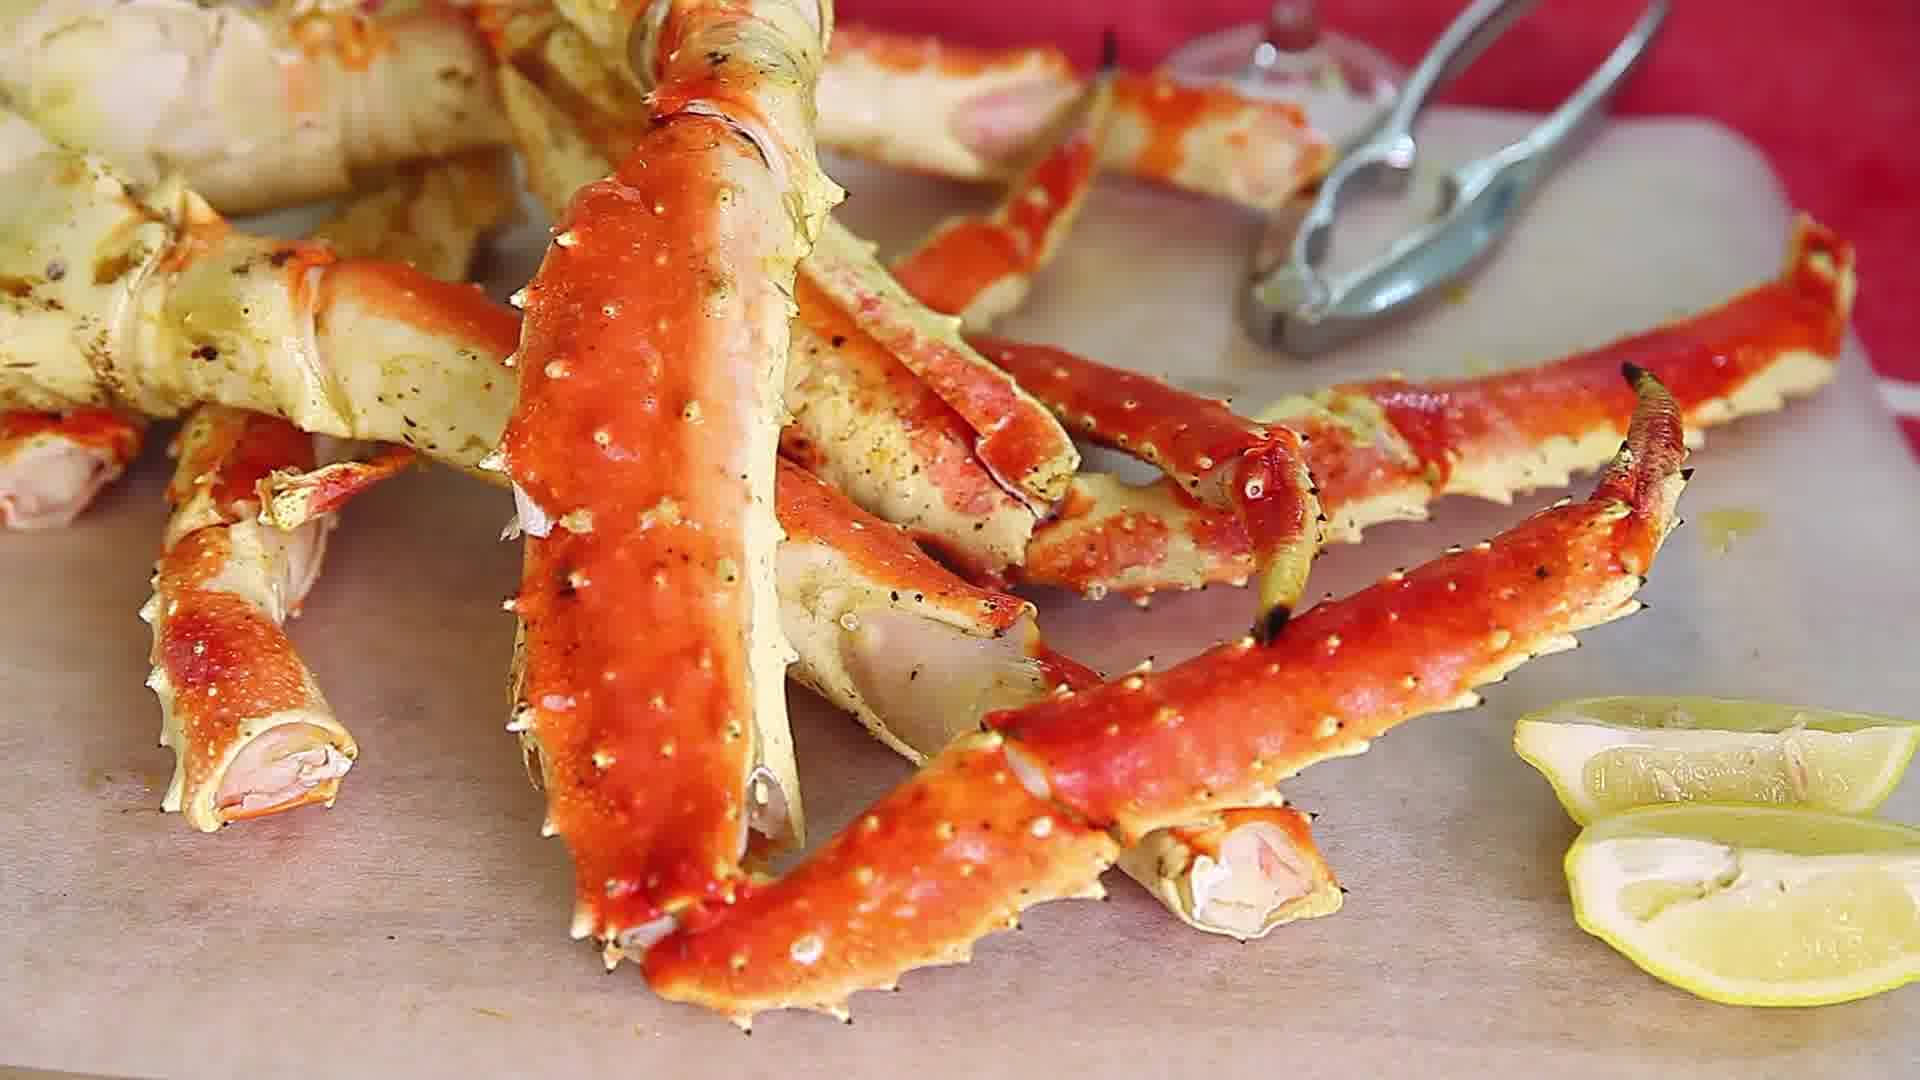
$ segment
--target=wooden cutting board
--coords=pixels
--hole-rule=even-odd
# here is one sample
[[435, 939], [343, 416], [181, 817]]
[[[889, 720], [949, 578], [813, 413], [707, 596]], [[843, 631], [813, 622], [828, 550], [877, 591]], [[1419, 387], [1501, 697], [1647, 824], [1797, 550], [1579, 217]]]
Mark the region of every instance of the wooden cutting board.
[[[542, 809], [502, 723], [517, 547], [493, 540], [511, 510], [504, 496], [442, 471], [408, 476], [352, 507], [296, 636], [363, 750], [338, 804], [201, 836], [157, 809], [171, 763], [144, 678], [147, 630], [136, 618], [163, 518], [157, 453], [66, 533], [0, 537], [0, 756], [14, 771], [0, 790], [0, 1061], [44, 1068], [149, 1076], [549, 1075], [842, 1077], [856, 1075], [1543, 1076], [1912, 1075], [1920, 1056], [1913, 989], [1842, 1007], [1752, 1012], [1704, 1003], [1647, 978], [1572, 923], [1559, 861], [1575, 830], [1508, 743], [1516, 715], [1561, 697], [1616, 692], [1693, 692], [1756, 696], [1898, 713], [1920, 712], [1920, 476], [1873, 400], [1857, 347], [1819, 398], [1712, 435], [1682, 506], [1695, 523], [1672, 537], [1645, 593], [1653, 612], [1585, 635], [1585, 648], [1523, 667], [1477, 711], [1416, 721], [1361, 757], [1318, 766], [1290, 784], [1351, 891], [1344, 911], [1244, 946], [1186, 931], [1117, 874], [1111, 903], [1064, 902], [1032, 911], [1024, 931], [987, 940], [971, 966], [909, 974], [900, 993], [859, 995], [852, 1029], [806, 1013], [764, 1017], [749, 1040], [719, 1018], [654, 999], [631, 969], [605, 977], [596, 954], [566, 939], [570, 878], [561, 844], [538, 837]], [[1617, 124], [1547, 188], [1502, 255], [1455, 303], [1313, 366], [1265, 356], [1241, 340], [1226, 312], [1249, 222], [1223, 207], [1115, 181], [1104, 183], [1064, 256], [1006, 332], [1049, 340], [1256, 406], [1285, 391], [1392, 369], [1431, 375], [1535, 362], [1704, 305], [1775, 272], [1788, 228], [1778, 184], [1752, 149], [1711, 125], [1680, 121]], [[1044, 619], [1060, 647], [1112, 669], [1151, 655], [1172, 661], [1245, 624], [1248, 596], [1219, 590], [1136, 609], [1045, 596]], [[793, 711], [810, 809], [823, 837], [907, 769], [851, 723], [796, 691]], [[1342, 593], [1452, 543], [1478, 541], [1559, 492], [1507, 507], [1448, 500], [1428, 524], [1387, 526], [1319, 561], [1315, 589]], [[894, 249], [980, 192], [840, 163], [848, 222]], [[1529, 123], [1517, 115], [1441, 111], [1429, 120], [1429, 169], [1496, 146]], [[1766, 524], [1714, 555], [1700, 521], [1718, 509], [1760, 510]], [[524, 279], [543, 234], [530, 222], [495, 263], [498, 286]], [[1379, 242], [1406, 213], [1389, 205], [1350, 218], [1356, 240]], [[1911, 782], [1885, 813], [1920, 821], [1920, 782]]]

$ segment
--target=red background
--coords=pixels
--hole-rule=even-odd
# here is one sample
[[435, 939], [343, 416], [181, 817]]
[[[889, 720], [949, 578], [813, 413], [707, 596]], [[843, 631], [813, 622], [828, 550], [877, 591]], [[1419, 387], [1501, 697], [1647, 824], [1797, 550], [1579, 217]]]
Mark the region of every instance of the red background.
[[[1614, 104], [1618, 113], [1706, 116], [1720, 121], [1760, 146], [1780, 175], [1793, 202], [1857, 243], [1861, 283], [1854, 323], [1881, 373], [1920, 383], [1920, 0], [1677, 0], [1660, 38]], [[838, 0], [839, 18], [904, 30], [924, 31], [979, 46], [1053, 42], [1091, 66], [1104, 28], [1116, 30], [1124, 64], [1147, 68], [1190, 37], [1262, 16], [1266, 0], [854, 0]], [[1605, 57], [1642, 8], [1631, 0], [1551, 0], [1522, 20], [1442, 96], [1453, 103], [1542, 110], [1555, 106]], [[1374, 45], [1411, 67], [1467, 0], [1321, 0], [1323, 23]], [[1902, 425], [1920, 452], [1920, 417], [1907, 417]]]

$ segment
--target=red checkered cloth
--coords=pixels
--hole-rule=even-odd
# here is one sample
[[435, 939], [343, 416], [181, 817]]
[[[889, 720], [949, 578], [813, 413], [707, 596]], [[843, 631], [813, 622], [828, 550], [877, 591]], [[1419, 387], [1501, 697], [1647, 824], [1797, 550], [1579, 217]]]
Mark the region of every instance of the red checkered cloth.
[[[1912, 0], [1851, 0], [1843, 4], [1810, 5], [1779, 0], [1680, 0], [1650, 55], [1614, 104], [1619, 113], [1702, 116], [1719, 120], [1765, 151], [1794, 202], [1858, 245], [1861, 284], [1854, 323], [1881, 378], [1882, 396], [1920, 454], [1920, 257], [1920, 56], [1920, 4]], [[975, 45], [1056, 42], [1089, 66], [1095, 61], [1104, 28], [1117, 31], [1124, 63], [1146, 67], [1189, 38], [1263, 15], [1267, 0], [1058, 0], [1050, 4], [994, 0], [932, 5], [921, 0], [839, 0], [840, 19], [945, 35]], [[1455, 103], [1543, 110], [1553, 108], [1605, 57], [1643, 7], [1637, 0], [1557, 0], [1522, 20], [1452, 87], [1444, 99]], [[1330, 28], [1359, 37], [1411, 66], [1467, 0], [1322, 0], [1322, 18]]]

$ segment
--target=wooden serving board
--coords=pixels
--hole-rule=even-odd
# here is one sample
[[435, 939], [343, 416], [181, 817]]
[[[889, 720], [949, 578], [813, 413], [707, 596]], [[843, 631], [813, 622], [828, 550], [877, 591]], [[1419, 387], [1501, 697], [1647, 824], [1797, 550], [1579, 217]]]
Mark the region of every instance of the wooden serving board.
[[[1351, 891], [1344, 911], [1245, 946], [1188, 932], [1117, 874], [1111, 903], [1059, 903], [1032, 911], [1024, 931], [985, 941], [971, 966], [909, 974], [900, 993], [857, 996], [852, 1029], [806, 1013], [763, 1017], [749, 1040], [719, 1018], [654, 999], [631, 969], [606, 977], [595, 952], [567, 940], [570, 876], [561, 844], [538, 837], [542, 809], [502, 723], [517, 547], [494, 541], [511, 508], [505, 496], [442, 471], [408, 476], [352, 507], [296, 636], [363, 750], [338, 804], [201, 836], [157, 810], [171, 763], [144, 678], [148, 630], [136, 619], [163, 518], [157, 453], [68, 532], [0, 537], [0, 756], [14, 771], [0, 789], [0, 1060], [33, 1067], [141, 1076], [548, 1075], [840, 1077], [874, 1075], [1538, 1076], [1912, 1075], [1920, 1056], [1913, 989], [1842, 1007], [1752, 1012], [1708, 1004], [1654, 982], [1573, 924], [1559, 861], [1574, 832], [1541, 779], [1510, 752], [1513, 718], [1563, 696], [1698, 691], [1902, 713], [1920, 711], [1920, 476], [1873, 399], [1857, 347], [1820, 397], [1712, 435], [1682, 506], [1694, 524], [1673, 536], [1645, 592], [1653, 612], [1585, 635], [1585, 648], [1523, 667], [1477, 711], [1416, 721], [1357, 758], [1322, 764], [1290, 784]], [[1116, 181], [1104, 183], [1066, 253], [1007, 332], [1055, 342], [1257, 406], [1284, 391], [1395, 369], [1433, 375], [1536, 362], [1701, 306], [1774, 273], [1787, 235], [1787, 210], [1771, 172], [1748, 146], [1705, 123], [1616, 124], [1545, 190], [1501, 256], [1455, 303], [1312, 366], [1261, 354], [1238, 337], [1227, 307], [1250, 222], [1222, 207]], [[1219, 589], [1153, 607], [1042, 597], [1056, 644], [1107, 668], [1183, 656], [1245, 624], [1248, 596]], [[823, 837], [907, 769], [850, 722], [796, 691], [793, 712], [812, 817]], [[1319, 561], [1315, 589], [1342, 593], [1452, 543], [1478, 541], [1560, 492], [1504, 507], [1451, 499], [1428, 524], [1387, 526]], [[847, 222], [894, 249], [981, 192], [839, 163]], [[1499, 145], [1530, 122], [1519, 115], [1441, 111], [1428, 122], [1429, 168]], [[1714, 555], [1700, 520], [1720, 509], [1760, 510], [1766, 524]], [[495, 284], [524, 279], [543, 235], [534, 223], [511, 236]], [[1358, 240], [1382, 240], [1406, 214], [1377, 206], [1342, 223]], [[1920, 821], [1920, 782], [1911, 782], [1885, 813]]]

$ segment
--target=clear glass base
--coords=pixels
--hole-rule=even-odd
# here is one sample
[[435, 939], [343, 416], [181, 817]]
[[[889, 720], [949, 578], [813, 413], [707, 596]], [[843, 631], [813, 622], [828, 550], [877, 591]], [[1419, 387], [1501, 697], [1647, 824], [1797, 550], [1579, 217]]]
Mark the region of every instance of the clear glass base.
[[1171, 54], [1162, 67], [1169, 76], [1191, 85], [1227, 84], [1251, 98], [1296, 102], [1305, 109], [1312, 125], [1340, 145], [1375, 121], [1389, 107], [1407, 73], [1389, 57], [1361, 41], [1320, 28], [1311, 2], [1279, 0], [1266, 23], [1248, 23], [1194, 39]]

